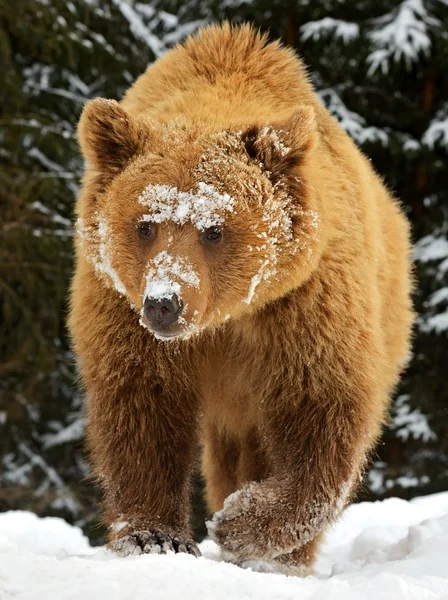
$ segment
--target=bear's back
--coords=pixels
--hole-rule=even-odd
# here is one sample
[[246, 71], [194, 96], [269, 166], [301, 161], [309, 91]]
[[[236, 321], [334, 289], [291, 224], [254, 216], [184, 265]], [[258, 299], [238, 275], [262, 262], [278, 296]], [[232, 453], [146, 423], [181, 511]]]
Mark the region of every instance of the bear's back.
[[182, 45], [177, 46], [151, 66], [147, 70], [128, 91], [122, 102], [123, 107], [133, 116], [156, 119], [163, 122], [178, 118], [206, 125], [219, 127], [240, 123], [285, 119], [291, 116], [297, 106], [303, 104], [313, 105], [319, 113], [321, 107], [308, 80], [304, 65], [292, 50], [281, 46], [279, 42], [268, 43], [266, 35], [261, 35], [249, 25], [234, 27], [226, 23], [221, 26], [213, 26], [202, 29], [198, 35], [190, 38]]

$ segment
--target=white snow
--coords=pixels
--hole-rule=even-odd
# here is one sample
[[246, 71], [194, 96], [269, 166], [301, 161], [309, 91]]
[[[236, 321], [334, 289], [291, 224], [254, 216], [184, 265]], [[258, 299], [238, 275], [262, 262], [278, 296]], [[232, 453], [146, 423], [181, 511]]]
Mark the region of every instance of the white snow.
[[113, 0], [113, 2], [119, 9], [128, 22], [131, 32], [135, 38], [143, 41], [154, 54], [157, 58], [163, 54], [164, 48], [158, 37], [156, 37], [149, 27], [145, 25], [144, 21], [135, 8], [128, 0]]
[[[432, 261], [441, 261], [434, 276], [436, 281], [440, 283], [448, 270], [448, 240], [445, 232], [437, 231], [422, 238], [415, 244], [414, 253], [414, 259], [422, 263], [426, 263]], [[434, 314], [422, 314], [418, 320], [420, 331], [442, 333], [448, 330], [448, 311]], [[448, 288], [441, 287], [430, 295], [425, 304], [425, 308], [432, 309], [432, 312], [448, 301]]]
[[100, 260], [96, 262], [95, 269], [101, 273], [108, 275], [112, 281], [115, 288], [119, 293], [126, 296], [127, 293], [126, 288], [112, 265], [110, 257], [110, 248], [109, 248], [111, 236], [109, 227], [105, 219], [101, 218], [98, 225], [98, 234], [100, 239], [99, 250], [99, 256]]
[[260, 131], [258, 135], [258, 139], [267, 138], [275, 151], [282, 157], [286, 156], [290, 152], [291, 148], [287, 146], [281, 138], [279, 134], [285, 133], [284, 131], [279, 129], [275, 129], [270, 126], [264, 126]]
[[149, 184], [143, 191], [138, 199], [141, 204], [149, 209], [149, 214], [144, 215], [141, 219], [158, 223], [169, 221], [182, 225], [190, 221], [200, 232], [208, 228], [220, 226], [224, 223], [224, 217], [226, 212], [234, 213], [234, 199], [227, 193], [221, 194], [214, 187], [203, 182], [199, 182], [197, 191], [183, 192], [174, 186]]
[[409, 402], [410, 398], [408, 394], [401, 394], [396, 400], [394, 407], [393, 424], [397, 437], [405, 441], [409, 439], [421, 439], [427, 442], [436, 438], [436, 436], [429, 426], [427, 416], [422, 413], [419, 408], [411, 409]]
[[[312, 245], [319, 239], [319, 216], [315, 211], [296, 208], [296, 217], [300, 212], [302, 230], [298, 237], [294, 237], [293, 227], [291, 217], [291, 198], [281, 182], [274, 188], [275, 194], [271, 194], [264, 201], [260, 229], [257, 224], [250, 227], [252, 231], [260, 241], [256, 246], [251, 244], [247, 246], [250, 252], [256, 251], [259, 255], [257, 272], [251, 277], [247, 295], [242, 299], [242, 303], [251, 304], [256, 293], [261, 291], [257, 287], [263, 282], [272, 283], [278, 272], [278, 263], [281, 255], [288, 251], [292, 256], [299, 252], [303, 253], [305, 260], [309, 260], [312, 254]], [[278, 151], [287, 153], [288, 148], [283, 145], [276, 132], [274, 138], [272, 130], [265, 128], [261, 131], [278, 145]]]
[[98, 224], [97, 228], [91, 225], [87, 225], [82, 218], [78, 218], [76, 224], [76, 231], [85, 257], [93, 264], [96, 274], [102, 279], [105, 275], [118, 293], [125, 296], [128, 294], [125, 286], [112, 264], [111, 259], [111, 231], [108, 222], [102, 215], [98, 214], [97, 217]]
[[448, 240], [446, 235], [437, 235], [431, 234], [422, 238], [415, 244], [414, 251], [414, 259], [424, 263], [433, 260], [440, 260], [448, 257]]
[[359, 35], [359, 25], [356, 23], [348, 22], [330, 17], [326, 17], [322, 19], [314, 21], [309, 21], [300, 27], [301, 39], [304, 41], [311, 38], [313, 40], [318, 40], [330, 34], [334, 35], [337, 39], [341, 39], [346, 44], [357, 38]]
[[430, 30], [441, 26], [440, 21], [430, 14], [422, 0], [404, 0], [398, 7], [374, 21], [374, 27], [369, 36], [375, 49], [367, 56], [367, 62], [370, 66], [368, 73], [369, 75], [379, 69], [386, 75], [389, 70], [389, 63], [403, 59], [408, 69], [418, 59], [421, 54], [429, 54], [431, 46]]
[[[146, 283], [143, 295], [143, 301], [145, 298], [160, 299], [166, 299], [176, 295], [180, 301], [183, 297], [183, 283], [191, 288], [200, 289], [200, 277], [186, 258], [178, 256], [173, 257], [168, 251], [162, 251], [149, 262], [146, 278]], [[179, 336], [185, 339], [198, 332], [202, 329], [196, 322], [197, 311], [195, 311], [192, 320], [188, 323], [184, 317], [180, 316], [178, 321], [183, 327], [183, 333]], [[141, 310], [140, 326], [147, 327], [144, 317], [144, 304]], [[167, 340], [151, 330], [154, 336], [158, 339], [165, 341]], [[186, 303], [183, 309], [187, 310], [188, 305]]]
[[348, 109], [337, 92], [337, 88], [328, 88], [317, 91], [317, 95], [320, 100], [338, 121], [341, 126], [358, 144], [362, 145], [366, 142], [380, 142], [383, 146], [387, 146], [389, 142], [387, 128], [383, 129], [373, 126], [368, 126], [364, 117]]
[[448, 330], [448, 313], [446, 312], [440, 314], [436, 314], [425, 319], [420, 320], [420, 330], [425, 332], [434, 331], [437, 333], [441, 333]]
[[78, 192], [78, 186], [70, 180], [74, 180], [77, 176], [75, 174], [67, 170], [62, 166], [50, 159], [36, 147], [33, 147], [27, 151], [27, 155], [37, 160], [44, 169], [47, 169], [47, 173], [52, 177], [62, 178], [68, 180], [67, 185], [74, 195], [75, 197]]
[[262, 279], [264, 270], [269, 264], [269, 259], [266, 259], [261, 265], [259, 270], [256, 275], [252, 277], [247, 297], [243, 299], [243, 303], [249, 304], [251, 303], [256, 289], [260, 283]]
[[438, 144], [445, 147], [448, 147], [448, 116], [446, 116], [448, 109], [448, 104], [445, 104], [442, 110], [439, 111], [432, 120], [428, 128], [422, 136], [422, 142], [432, 150]]
[[67, 426], [60, 429], [55, 433], [43, 434], [42, 438], [44, 442], [44, 448], [50, 448], [59, 445], [80, 440], [84, 434], [85, 426], [85, 421], [83, 417], [77, 417], [69, 424]]
[[166, 251], [162, 251], [150, 262], [150, 266], [147, 273], [145, 291], [144, 289], [143, 298], [164, 299], [169, 298], [175, 294], [180, 298], [182, 297], [182, 288], [179, 280], [191, 287], [199, 289], [200, 285], [200, 280], [199, 276], [194, 270], [188, 260], [182, 257], [174, 257]]
[[102, 548], [92, 548], [78, 528], [70, 526], [61, 519], [49, 518], [40, 519], [31, 513], [17, 511], [0, 514], [0, 598], [19, 600], [100, 600], [145, 598], [164, 599], [181, 597], [185, 600], [209, 599], [214, 600], [288, 600], [296, 599], [305, 600], [446, 600], [448, 596], [448, 575], [446, 556], [448, 545], [448, 491], [408, 502], [396, 498], [374, 503], [363, 503], [349, 507], [340, 521], [329, 534], [319, 555], [314, 576], [300, 578], [268, 573], [259, 573], [222, 562], [216, 545], [208, 539], [200, 545], [204, 557], [197, 559], [188, 555], [145, 555], [120, 558]]
[[432, 307], [437, 305], [443, 302], [447, 302], [448, 300], [448, 286], [447, 288], [446, 286], [439, 289], [431, 295], [427, 302], [427, 305]]
[[397, 474], [388, 473], [387, 464], [376, 460], [371, 469], [367, 475], [368, 486], [374, 493], [383, 494], [387, 491], [398, 486], [404, 489], [414, 488], [426, 486], [431, 482], [427, 475], [423, 475], [417, 476], [404, 467], [400, 472], [403, 474], [397, 476]]

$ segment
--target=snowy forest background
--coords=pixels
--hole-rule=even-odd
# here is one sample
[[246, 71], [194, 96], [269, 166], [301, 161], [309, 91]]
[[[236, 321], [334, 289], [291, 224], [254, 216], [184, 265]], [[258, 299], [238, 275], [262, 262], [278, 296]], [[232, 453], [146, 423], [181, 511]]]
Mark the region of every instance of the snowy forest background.
[[[0, 303], [0, 510], [27, 509], [42, 515], [58, 515], [83, 527], [94, 541], [102, 539], [97, 524], [97, 501], [83, 450], [82, 404], [77, 385], [76, 370], [66, 333], [67, 293], [72, 267], [72, 220], [74, 203], [83, 166], [76, 142], [76, 124], [85, 101], [97, 95], [120, 99], [124, 91], [148, 64], [202, 25], [226, 18], [233, 22], [250, 21], [298, 50], [308, 65], [320, 98], [367, 155], [403, 202], [413, 226], [418, 287], [414, 300], [418, 314], [412, 360], [396, 395], [389, 424], [370, 472], [366, 476], [363, 500], [396, 495], [406, 498], [448, 489], [448, 221], [448, 0], [233, 0], [213, 1], [203, 0], [135, 2], [128, 0], [0, 0]], [[195, 494], [197, 528], [203, 518], [201, 502]]]

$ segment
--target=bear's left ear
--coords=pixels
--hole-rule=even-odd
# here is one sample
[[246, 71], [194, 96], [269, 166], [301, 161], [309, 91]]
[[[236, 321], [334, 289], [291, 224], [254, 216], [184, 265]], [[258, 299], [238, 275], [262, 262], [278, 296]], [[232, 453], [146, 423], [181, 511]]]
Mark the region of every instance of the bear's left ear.
[[249, 127], [243, 134], [242, 138], [249, 156], [260, 162], [265, 170], [270, 172], [270, 176], [275, 180], [302, 162], [308, 152], [312, 150], [317, 138], [317, 131], [314, 108], [310, 106], [302, 106], [284, 123], [274, 123], [264, 126]]
[[85, 106], [78, 125], [78, 136], [82, 152], [87, 162], [103, 175], [114, 175], [121, 171], [129, 160], [136, 154], [142, 142], [142, 135], [137, 125], [117, 101], [97, 98], [88, 102]]

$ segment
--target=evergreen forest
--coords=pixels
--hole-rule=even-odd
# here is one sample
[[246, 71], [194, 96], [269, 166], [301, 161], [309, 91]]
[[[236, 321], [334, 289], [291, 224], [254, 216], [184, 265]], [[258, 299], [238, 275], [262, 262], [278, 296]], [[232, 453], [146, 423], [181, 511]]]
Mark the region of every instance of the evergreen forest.
[[[233, 23], [250, 22], [297, 50], [308, 66], [310, 77], [321, 100], [377, 168], [392, 191], [401, 199], [412, 225], [416, 280], [415, 301], [416, 318], [412, 356], [393, 402], [389, 422], [365, 479], [361, 500], [396, 496], [408, 498], [448, 489], [448, 243], [448, 0], [162, 0], [0, 0], [0, 477], [0, 511], [23, 508], [41, 515], [58, 515], [82, 527], [94, 541], [101, 542], [101, 531], [97, 526], [97, 496], [83, 447], [84, 424], [82, 399], [66, 327], [68, 292], [73, 266], [73, 210], [83, 168], [75, 131], [85, 101], [96, 96], [118, 99], [148, 65], [201, 26], [226, 19]], [[199, 476], [195, 485], [197, 532], [203, 519]]]

